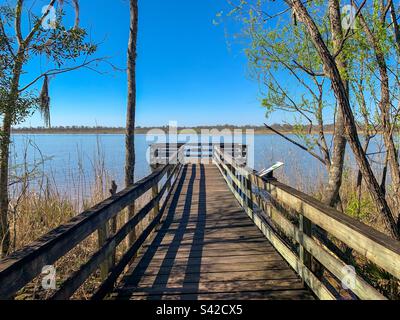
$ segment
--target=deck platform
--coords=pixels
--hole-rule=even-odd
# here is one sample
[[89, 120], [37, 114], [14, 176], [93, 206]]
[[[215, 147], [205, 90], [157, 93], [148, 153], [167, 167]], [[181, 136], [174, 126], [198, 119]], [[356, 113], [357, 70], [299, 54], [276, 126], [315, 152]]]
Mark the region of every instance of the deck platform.
[[182, 169], [167, 206], [163, 221], [154, 234], [146, 243], [135, 262], [130, 268], [112, 295], [116, 299], [143, 299], [150, 300], [157, 299], [187, 300], [202, 299], [313, 299], [313, 295], [304, 286], [301, 280], [249, 218], [238, 203], [217, 167], [211, 164], [186, 164]]
[[[304, 300], [308, 299], [337, 300], [349, 299], [382, 300], [393, 298], [392, 294], [372, 285], [358, 273], [350, 274], [348, 260], [337, 253], [344, 248], [351, 248], [355, 255], [377, 266], [395, 278], [400, 280], [400, 242], [284, 183], [275, 178], [271, 170], [267, 175], [256, 171], [249, 164], [248, 147], [242, 144], [212, 143], [181, 143], [177, 144], [151, 144], [149, 163], [153, 172], [137, 182], [117, 192], [117, 185], [112, 184], [110, 197], [85, 210], [62, 225], [50, 231], [34, 242], [0, 260], [0, 300], [12, 299], [42, 273], [44, 266], [53, 265], [76, 248], [86, 247], [85, 239], [91, 236], [97, 237], [98, 244], [86, 261], [75, 261], [79, 267], [65, 275], [52, 295], [44, 288], [42, 294], [52, 300], [67, 300], [72, 298], [88, 279], [97, 279], [95, 287], [90, 288], [90, 300], [116, 299], [127, 300], [220, 300], [277, 299]], [[140, 199], [144, 201], [134, 216], [127, 219], [124, 210]], [[351, 279], [352, 285], [343, 286], [343, 279]], [[314, 268], [313, 259], [321, 264], [322, 268]], [[136, 236], [133, 240], [128, 235], [136, 229]], [[129, 245], [119, 247], [124, 240]]]

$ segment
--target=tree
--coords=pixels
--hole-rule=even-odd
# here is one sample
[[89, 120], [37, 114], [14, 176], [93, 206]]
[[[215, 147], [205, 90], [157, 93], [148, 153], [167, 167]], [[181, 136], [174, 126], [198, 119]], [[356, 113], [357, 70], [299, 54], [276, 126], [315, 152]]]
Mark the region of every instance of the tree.
[[[395, 5], [392, 0], [375, 1], [368, 7], [365, 0], [358, 7], [354, 0], [349, 21], [350, 25], [343, 29], [343, 19], [347, 17], [341, 15], [340, 1], [336, 0], [329, 0], [328, 4], [318, 1], [306, 2], [299, 0], [286, 0], [287, 8], [274, 6], [272, 1], [242, 0], [235, 7], [234, 12], [242, 11], [247, 7], [250, 13], [244, 20], [249, 26], [252, 48], [250, 49], [251, 65], [256, 67], [263, 75], [263, 83], [267, 89], [266, 99], [262, 102], [269, 111], [279, 109], [297, 114], [312, 127], [315, 121], [317, 125], [317, 138], [313, 138], [312, 131], [304, 132], [304, 126], [299, 126], [303, 144], [275, 131], [282, 136], [305, 150], [327, 166], [328, 180], [322, 199], [327, 204], [333, 206], [338, 199], [342, 176], [346, 138], [352, 150], [359, 168], [358, 183], [363, 178], [377, 208], [383, 219], [389, 233], [395, 238], [399, 238], [400, 219], [396, 222], [396, 214], [400, 199], [400, 170], [395, 138], [396, 131], [399, 127], [399, 87], [398, 64], [400, 56], [395, 59], [391, 58], [400, 52], [400, 36]], [[386, 158], [380, 184], [371, 164], [373, 160], [367, 152], [370, 140], [378, 133], [382, 133], [385, 148]], [[332, 152], [327, 149], [323, 131], [324, 111], [333, 107], [335, 111], [335, 130]], [[391, 170], [391, 196], [386, 198], [385, 186], [387, 167]], [[366, 99], [372, 98], [375, 105], [374, 112], [369, 112]], [[358, 126], [361, 122], [364, 132], [359, 135]], [[287, 81], [290, 76], [298, 85], [293, 87], [293, 82]], [[272, 18], [277, 20], [276, 26], [271, 22]], [[392, 204], [392, 199], [399, 199]]]
[[[395, 16], [397, 16], [393, 1], [389, 0], [385, 5], [385, 1], [375, 2], [372, 9], [373, 13], [368, 21], [364, 15], [363, 10], [360, 10], [359, 17], [359, 23], [363, 32], [364, 39], [366, 40], [366, 47], [368, 46], [372, 49], [371, 56], [373, 60], [372, 65], [375, 66], [379, 73], [379, 79], [380, 95], [377, 102], [381, 124], [381, 128], [384, 142], [387, 154], [387, 162], [390, 168], [392, 180], [393, 192], [396, 208], [400, 203], [400, 170], [398, 152], [395, 144], [394, 131], [398, 123], [399, 111], [398, 107], [392, 105], [391, 100], [391, 96], [396, 96], [395, 89], [392, 89], [390, 85], [391, 80], [389, 74], [395, 72], [397, 61], [394, 61], [394, 66], [389, 65], [389, 57], [399, 54], [399, 44], [398, 34], [397, 19], [393, 19], [394, 33], [394, 38], [390, 37], [389, 30], [392, 23], [388, 21], [388, 12], [390, 7]], [[399, 82], [395, 80], [395, 86], [398, 88]], [[398, 55], [396, 60], [400, 59], [400, 55]], [[356, 6], [353, 0], [353, 5]], [[393, 43], [392, 39], [396, 40]]]
[[[19, 123], [39, 107], [48, 125], [50, 121], [49, 115], [50, 101], [48, 87], [50, 77], [84, 67], [102, 59], [88, 59], [96, 50], [96, 45], [85, 41], [86, 31], [77, 25], [78, 17], [73, 29], [66, 29], [62, 24], [62, 18], [64, 14], [61, 8], [63, 1], [51, 0], [40, 16], [34, 15], [31, 9], [27, 10], [26, 23], [22, 23], [24, 19], [24, 0], [17, 0], [15, 7], [7, 4], [0, 7], [0, 68], [1, 78], [0, 87], [1, 101], [0, 110], [3, 121], [0, 140], [0, 229], [1, 255], [4, 256], [8, 254], [10, 243], [10, 235], [8, 221], [9, 199], [8, 193], [9, 177], [9, 148], [11, 141], [11, 127]], [[32, 75], [24, 74], [24, 68], [31, 60], [39, 57], [45, 57], [48, 62], [49, 69], [25, 83], [27, 77]], [[80, 65], [67, 65], [68, 61], [76, 62], [81, 55], [85, 58]], [[22, 30], [25, 25], [29, 25], [29, 20], [33, 24], [28, 33], [24, 36]], [[39, 95], [35, 89], [37, 82], [43, 79], [43, 86]], [[78, 2], [74, 0], [76, 13], [79, 12]], [[57, 13], [55, 8], [56, 4], [60, 5]], [[24, 85], [20, 78], [24, 75]]]
[[[126, 122], [126, 132], [125, 145], [126, 149], [125, 166], [125, 185], [128, 187], [134, 184], [135, 154], [135, 123], [136, 101], [136, 67], [137, 45], [138, 21], [138, 0], [130, 0], [130, 27], [128, 47], [128, 61], [127, 66], [128, 88], [128, 96]], [[133, 204], [128, 207], [126, 219], [127, 220], [131, 219], [135, 213], [135, 205]], [[134, 242], [136, 238], [136, 234], [133, 230], [128, 237], [128, 246], [130, 247]]]
[[[263, 105], [267, 111], [267, 115], [277, 110], [288, 112], [295, 115], [297, 123], [295, 127], [296, 140], [290, 138], [270, 126], [266, 125], [270, 130], [306, 151], [325, 166], [328, 174], [328, 180], [322, 193], [322, 201], [328, 205], [334, 207], [341, 204], [339, 191], [341, 186], [346, 142], [344, 135], [344, 122], [341, 110], [327, 101], [334, 99], [330, 92], [329, 83], [324, 78], [322, 62], [318, 55], [304, 26], [298, 26], [296, 22], [288, 23], [287, 19], [277, 19], [288, 10], [276, 15], [270, 15], [264, 9], [265, 1], [254, 1], [245, 6], [245, 1], [241, 1], [241, 10], [236, 11], [245, 25], [245, 34], [249, 37], [251, 42], [247, 51], [251, 69], [255, 78], [261, 82], [264, 96]], [[319, 22], [326, 38], [331, 37], [330, 46], [337, 46], [342, 36], [342, 28], [336, 28], [335, 20], [340, 20], [340, 13], [337, 0], [330, 0], [329, 15]], [[334, 108], [336, 116], [331, 147], [328, 146], [325, 130], [325, 114], [327, 110]], [[341, 64], [341, 71], [346, 74], [346, 65], [342, 54], [336, 58]], [[332, 31], [326, 26], [330, 24]], [[304, 126], [304, 122], [308, 124], [308, 128]]]
[[[335, 130], [333, 140], [333, 147], [332, 158], [328, 172], [328, 182], [321, 200], [329, 206], [335, 206], [338, 200], [342, 179], [346, 144], [343, 112], [341, 108], [336, 108]], [[337, 52], [343, 40], [343, 32], [341, 24], [342, 19], [340, 12], [339, 0], [329, 0], [328, 7], [328, 12], [331, 35], [332, 46], [334, 51]], [[345, 54], [342, 52], [336, 56], [336, 62], [343, 78], [345, 82], [345, 88], [347, 96], [349, 96], [349, 87], [347, 77], [347, 61]]]
[[387, 202], [366, 155], [360, 141], [354, 116], [346, 89], [345, 80], [340, 73], [338, 65], [334, 58], [337, 52], [331, 53], [318, 28], [314, 20], [301, 0], [287, 0], [285, 1], [298, 20], [305, 25], [311, 37], [313, 43], [323, 63], [325, 72], [330, 79], [337, 102], [343, 113], [347, 138], [363, 177], [378, 210], [382, 216], [389, 233], [396, 239], [400, 239], [400, 234], [393, 214]]

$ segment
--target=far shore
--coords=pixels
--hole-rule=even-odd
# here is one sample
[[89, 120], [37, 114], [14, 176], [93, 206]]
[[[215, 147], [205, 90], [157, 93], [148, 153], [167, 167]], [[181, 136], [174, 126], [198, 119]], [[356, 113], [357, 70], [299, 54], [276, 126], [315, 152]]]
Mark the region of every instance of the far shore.
[[[91, 134], [89, 135], [98, 134], [125, 134], [125, 130], [121, 129], [15, 129], [11, 131], [13, 135], [21, 134], [25, 135], [34, 134], [67, 134], [74, 135]], [[268, 134], [273, 135], [277, 134], [267, 129], [260, 129], [248, 128], [245, 127], [241, 128], [225, 128], [232, 130], [234, 133], [234, 130], [242, 130], [245, 135], [247, 130], [254, 130], [254, 134], [261, 135], [266, 135]], [[134, 132], [137, 134], [147, 134], [150, 130], [159, 129], [164, 130], [168, 132], [167, 128], [139, 128]], [[198, 134], [200, 134], [202, 129], [195, 128], [193, 129], [184, 129], [178, 130], [178, 134], [192, 134], [194, 130]], [[288, 131], [284, 130], [278, 130], [283, 134], [296, 134], [296, 132], [291, 130]], [[333, 134], [333, 130], [326, 130], [324, 134]], [[222, 133], [223, 128], [219, 128], [215, 129]], [[311, 134], [318, 134], [318, 131], [312, 131]], [[205, 128], [204, 130], [210, 130]], [[214, 133], [218, 135], [220, 133]]]

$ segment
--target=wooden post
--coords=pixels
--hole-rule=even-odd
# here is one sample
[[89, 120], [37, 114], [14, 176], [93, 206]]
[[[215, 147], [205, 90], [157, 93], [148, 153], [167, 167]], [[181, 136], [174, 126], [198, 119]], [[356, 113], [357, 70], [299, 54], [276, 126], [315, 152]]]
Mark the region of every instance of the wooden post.
[[[111, 219], [110, 224], [110, 231], [111, 235], [115, 235], [117, 231], [117, 215], [116, 215]], [[114, 248], [110, 258], [110, 268], [111, 268], [115, 265], [116, 257], [116, 248]], [[116, 192], [118, 187], [114, 180], [113, 179], [111, 187], [109, 191], [112, 197], [113, 196], [117, 193]]]
[[159, 151], [158, 147], [156, 147], [154, 153], [154, 157], [153, 162], [150, 163], [153, 164], [157, 164], [159, 161], [158, 156], [159, 158]]
[[170, 161], [170, 144], [168, 143], [166, 143], [166, 163], [167, 165]]
[[[234, 177], [238, 178], [235, 167], [231, 164], [229, 164], [227, 165], [230, 170], [232, 173]], [[233, 180], [233, 186], [237, 193], [238, 192], [240, 195], [240, 186], [238, 186]]]
[[[229, 166], [225, 161], [224, 153], [225, 151], [225, 145], [224, 143], [220, 143], [220, 154], [218, 154], [219, 159], [221, 163], [225, 163], [227, 166], [228, 168]], [[228, 174], [226, 169], [222, 166], [221, 167], [221, 168], [225, 177], [228, 177]]]
[[[116, 233], [117, 225], [117, 216], [114, 216], [110, 221], [106, 221], [98, 230], [98, 245], [99, 249], [102, 247], [108, 238]], [[105, 280], [110, 270], [115, 264], [115, 247], [113, 251], [108, 258], [104, 260], [104, 262], [100, 264], [100, 274], [101, 280]], [[117, 188], [115, 181], [112, 181], [110, 192], [111, 196], [115, 195]]]
[[[158, 215], [160, 207], [159, 205], [159, 201], [158, 200], [154, 206], [153, 211], [153, 212], [150, 223], [154, 220], [157, 215]], [[159, 186], [157, 182], [152, 188], [152, 199], [156, 198], [159, 192]], [[151, 167], [152, 169], [152, 171], [154, 171], [156, 170], [158, 166], [156, 165], [155, 165]]]
[[246, 203], [247, 206], [247, 202], [244, 196], [247, 194], [246, 190], [246, 186], [244, 176], [240, 174], [240, 171], [236, 171], [236, 177], [239, 182], [238, 188], [238, 192], [240, 196]]
[[[170, 176], [172, 176], [173, 172], [173, 166], [171, 166], [171, 167], [167, 169], [167, 181], [166, 186], [167, 184], [166, 191], [167, 196], [171, 191], [172, 183], [172, 179], [174, 179]], [[175, 176], [175, 180], [177, 176], [179, 170], [176, 170]], [[161, 217], [160, 223], [164, 222], [163, 221], [163, 217]], [[154, 198], [154, 190], [152, 190], [153, 195], [152, 195]], [[154, 217], [158, 214], [154, 212]], [[160, 205], [158, 202], [158, 209]], [[164, 201], [166, 201], [165, 199]], [[171, 180], [170, 178], [171, 177]]]
[[[109, 235], [108, 221], [98, 229], [98, 247], [101, 248], [104, 244]], [[103, 263], [100, 264], [100, 276], [102, 281], [106, 279], [109, 272], [109, 260], [105, 259]]]
[[302, 244], [303, 240], [303, 234], [307, 235], [307, 236], [311, 237], [312, 227], [311, 221], [305, 217], [300, 212], [299, 217], [299, 226], [300, 234], [299, 251], [299, 255], [301, 263], [310, 270], [311, 270], [312, 265], [311, 260], [312, 262], [312, 257], [310, 253], [304, 248]]
[[167, 187], [166, 191], [168, 195], [169, 194], [171, 190], [171, 187], [172, 181], [168, 179], [172, 176], [171, 175], [173, 170], [173, 167], [171, 167], [167, 169]]
[[247, 200], [247, 205], [250, 210], [253, 211], [254, 207], [253, 209], [252, 193], [253, 195], [252, 189], [251, 176], [249, 175], [248, 177], [244, 177], [246, 190]]

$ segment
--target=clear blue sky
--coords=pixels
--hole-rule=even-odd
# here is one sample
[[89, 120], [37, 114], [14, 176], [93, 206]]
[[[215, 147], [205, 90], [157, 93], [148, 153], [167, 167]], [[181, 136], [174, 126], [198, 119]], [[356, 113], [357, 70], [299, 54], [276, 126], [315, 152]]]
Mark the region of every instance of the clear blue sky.
[[[264, 111], [260, 106], [258, 84], [248, 78], [247, 71], [247, 62], [242, 47], [233, 37], [238, 28], [232, 22], [214, 25], [213, 20], [220, 11], [228, 11], [229, 7], [225, 0], [139, 0], [140, 9], [137, 72], [137, 125], [146, 126], [167, 124], [169, 120], [177, 120], [178, 124], [187, 126], [207, 124], [262, 124], [265, 119]], [[103, 75], [87, 70], [83, 70], [61, 75], [51, 81], [50, 91], [52, 100], [52, 125], [91, 125], [120, 126], [125, 125], [126, 99], [126, 74], [122, 72], [113, 72]], [[128, 0], [98, 0], [96, 1], [81, 1], [81, 26], [88, 29], [92, 38], [97, 42], [102, 42], [97, 56], [112, 56], [111, 62], [125, 69], [129, 19]], [[43, 125], [39, 115], [35, 115], [22, 125], [34, 126]], [[29, 65], [27, 78], [39, 72], [38, 62]], [[281, 122], [283, 116], [275, 116], [272, 122]]]

